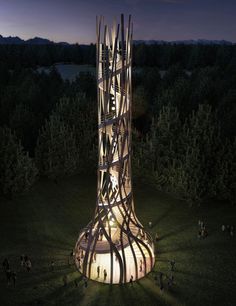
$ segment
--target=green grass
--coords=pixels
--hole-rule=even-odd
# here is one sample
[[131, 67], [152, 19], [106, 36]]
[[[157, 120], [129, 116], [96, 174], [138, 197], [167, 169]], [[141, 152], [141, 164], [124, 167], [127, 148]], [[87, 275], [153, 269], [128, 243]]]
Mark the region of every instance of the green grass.
[[[154, 236], [157, 231], [161, 239], [157, 245], [157, 258], [154, 270], [161, 271], [166, 275], [170, 275], [169, 260], [176, 260], [175, 283], [173, 289], [161, 293], [153, 278], [153, 272], [133, 285], [107, 285], [90, 281], [85, 289], [81, 277], [73, 265], [68, 265], [68, 256], [76, 241], [79, 230], [89, 222], [94, 212], [96, 196], [96, 179], [74, 177], [66, 180], [56, 185], [52, 182], [45, 180], [38, 183], [28, 194], [13, 200], [0, 199], [0, 229], [1, 239], [0, 258], [2, 263], [5, 256], [9, 257], [11, 268], [18, 271], [16, 289], [11, 284], [7, 287], [4, 272], [0, 273], [0, 305], [82, 305], [86, 306], [113, 305], [141, 306], [162, 305], [187, 305], [212, 306], [210, 305], [233, 306], [236, 302], [235, 280], [236, 276], [236, 238], [222, 233], [220, 229], [221, 224], [235, 224], [235, 208], [223, 203], [207, 203], [199, 207], [189, 208], [185, 202], [177, 200], [153, 190], [150, 186], [143, 186], [137, 183], [134, 187], [134, 196], [136, 211], [141, 222], [147, 227], [150, 219], [154, 225], [151, 231]], [[206, 222], [210, 236], [204, 240], [198, 240], [197, 236], [198, 228], [198, 219], [202, 219]], [[30, 274], [20, 268], [20, 254], [28, 254], [31, 258], [33, 267]], [[69, 282], [68, 287], [63, 287], [62, 278], [67, 273]], [[51, 259], [55, 260], [55, 270], [51, 272], [49, 267]], [[74, 282], [76, 278], [80, 286], [75, 287]]]

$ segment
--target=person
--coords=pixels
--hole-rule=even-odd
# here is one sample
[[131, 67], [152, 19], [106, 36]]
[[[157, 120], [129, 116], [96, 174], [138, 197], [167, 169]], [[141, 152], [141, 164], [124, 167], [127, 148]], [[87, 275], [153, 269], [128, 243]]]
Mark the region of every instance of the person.
[[5, 258], [2, 264], [4, 272], [5, 270], [6, 272], [9, 268], [10, 270], [10, 265], [8, 260], [9, 259]]
[[205, 231], [202, 227], [201, 232], [201, 237], [204, 238], [205, 238]]
[[174, 278], [173, 274], [171, 274], [171, 275], [168, 279], [168, 284], [167, 282], [168, 289], [172, 287], [173, 286]]
[[54, 270], [55, 263], [53, 259], [51, 262], [51, 271], [55, 271]]
[[172, 260], [170, 262], [171, 267], [171, 271], [174, 271], [175, 266], [175, 262], [176, 261]]
[[155, 241], [157, 242], [159, 238], [157, 232], [155, 236]]
[[160, 272], [160, 290], [162, 291], [164, 289], [163, 278], [163, 274], [164, 273]]
[[27, 271], [30, 272], [32, 267], [32, 264], [29, 258], [27, 256], [27, 260], [25, 264], [26, 266]]
[[20, 263], [21, 267], [24, 267], [25, 266], [25, 262], [24, 257], [26, 256], [22, 255], [20, 257]]
[[100, 273], [100, 266], [97, 266], [97, 276], [99, 279]]
[[140, 267], [139, 271], [142, 272], [142, 263], [143, 263], [141, 258], [140, 260]]
[[103, 272], [104, 274], [104, 281], [106, 281], [107, 276], [107, 272], [105, 268]]
[[10, 268], [7, 268], [6, 271], [7, 285], [9, 285], [11, 281], [11, 272]]
[[88, 286], [88, 281], [86, 276], [85, 275], [83, 279], [84, 281], [84, 287], [87, 288]]
[[67, 286], [68, 280], [67, 275], [64, 275], [62, 281], [63, 279], [63, 283], [64, 287]]
[[155, 272], [154, 278], [155, 284], [158, 285], [158, 278], [156, 273]]
[[15, 288], [16, 284], [17, 275], [15, 271], [12, 271], [11, 273], [11, 277], [13, 281], [13, 285]]
[[78, 265], [79, 270], [81, 267], [81, 261], [80, 256], [77, 257]]
[[99, 232], [100, 237], [100, 241], [102, 241], [103, 237], [103, 232], [101, 228], [100, 230], [100, 234]]
[[130, 284], [133, 285], [133, 275], [131, 275], [130, 280]]
[[226, 229], [224, 224], [221, 226], [222, 232], [225, 232], [225, 228]]

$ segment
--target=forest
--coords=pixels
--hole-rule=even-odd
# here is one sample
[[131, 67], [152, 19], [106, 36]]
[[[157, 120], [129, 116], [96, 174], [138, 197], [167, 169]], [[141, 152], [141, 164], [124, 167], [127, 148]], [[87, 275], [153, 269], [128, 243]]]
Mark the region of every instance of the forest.
[[[140, 44], [133, 47], [133, 102], [132, 167], [134, 180], [143, 180], [159, 190], [170, 193], [178, 198], [185, 199], [190, 205], [199, 204], [207, 199], [225, 200], [229, 203], [235, 204], [236, 198], [236, 76], [236, 45], [150, 45]], [[96, 65], [96, 46], [92, 44], [87, 46], [73, 45], [0, 45], [0, 191], [1, 195], [11, 198], [29, 190], [39, 178], [46, 177], [52, 179], [56, 184], [61, 178], [78, 173], [96, 175], [97, 161], [97, 122], [96, 79], [91, 73], [82, 73], [72, 82], [63, 80], [54, 66], [57, 62]], [[40, 72], [36, 69], [42, 66], [50, 66], [50, 73]]]

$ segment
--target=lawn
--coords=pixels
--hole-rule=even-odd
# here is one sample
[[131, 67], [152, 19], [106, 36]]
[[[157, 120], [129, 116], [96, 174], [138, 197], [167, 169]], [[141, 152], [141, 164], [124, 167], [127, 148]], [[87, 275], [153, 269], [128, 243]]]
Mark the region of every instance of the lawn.
[[[68, 264], [69, 255], [75, 244], [79, 231], [91, 218], [94, 212], [96, 196], [96, 178], [89, 178], [73, 177], [56, 184], [47, 180], [40, 181], [29, 193], [12, 200], [0, 199], [0, 226], [1, 240], [0, 257], [1, 263], [6, 255], [9, 259], [11, 268], [17, 271], [17, 281], [16, 288], [11, 284], [7, 287], [5, 275], [1, 270], [0, 279], [0, 305], [82, 305], [86, 306], [113, 305], [141, 306], [164, 305], [232, 306], [236, 304], [236, 237], [231, 237], [226, 233], [221, 233], [221, 224], [230, 224], [235, 225], [235, 216], [236, 208], [224, 203], [206, 203], [199, 207], [189, 207], [186, 203], [159, 192], [148, 186], [144, 186], [137, 182], [134, 186], [134, 196], [136, 211], [141, 222], [147, 227], [150, 220], [154, 223], [150, 231], [153, 235], [157, 232], [160, 238], [156, 246], [157, 256], [154, 271], [163, 272], [165, 276], [170, 274], [170, 259], [176, 260], [176, 267], [174, 274], [174, 286], [167, 291], [165, 277], [164, 282], [165, 287], [164, 292], [160, 292], [159, 286], [155, 283], [153, 272], [132, 285], [106, 285], [92, 281], [88, 281], [88, 288], [84, 287], [81, 275], [76, 270], [73, 264]], [[197, 238], [199, 218], [204, 220], [207, 225], [209, 236], [201, 241]], [[26, 272], [20, 265], [20, 254], [27, 254], [32, 259], [32, 272]], [[68, 277], [68, 285], [64, 288], [62, 280], [65, 273]], [[55, 260], [55, 269], [51, 272], [50, 265], [51, 260]], [[73, 283], [76, 278], [78, 282], [78, 287]]]

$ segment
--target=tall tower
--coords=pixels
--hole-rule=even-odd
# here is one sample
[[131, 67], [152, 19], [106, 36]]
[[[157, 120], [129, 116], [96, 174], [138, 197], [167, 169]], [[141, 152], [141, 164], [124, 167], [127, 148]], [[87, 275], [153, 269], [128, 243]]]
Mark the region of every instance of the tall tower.
[[103, 24], [103, 17], [97, 19], [97, 82], [98, 104], [98, 155], [99, 160], [98, 167], [97, 203], [93, 219], [80, 233], [75, 249], [75, 260], [78, 270], [89, 278], [97, 281], [109, 283], [122, 283], [129, 282], [130, 278], [134, 280], [141, 278], [151, 270], [154, 264], [154, 248], [151, 236], [146, 232], [136, 216], [134, 209], [131, 179], [131, 104], [132, 96], [131, 77], [132, 47], [132, 28], [131, 19], [129, 15], [128, 26], [124, 30], [124, 18], [122, 14], [120, 24], [114, 24], [110, 32], [107, 26]]

